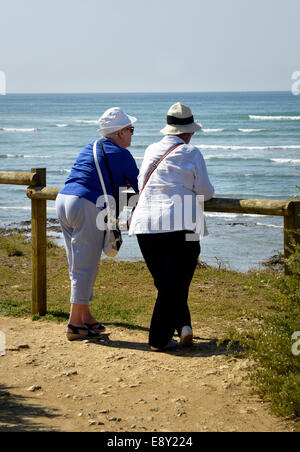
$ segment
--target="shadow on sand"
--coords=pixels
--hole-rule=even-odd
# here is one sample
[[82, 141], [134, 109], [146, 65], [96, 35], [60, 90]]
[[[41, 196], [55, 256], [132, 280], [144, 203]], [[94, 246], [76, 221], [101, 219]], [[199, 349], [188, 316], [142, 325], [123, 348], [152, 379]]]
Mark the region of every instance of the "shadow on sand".
[[[242, 348], [238, 342], [231, 343], [229, 349], [228, 347], [229, 341], [225, 341], [220, 344], [218, 338], [202, 338], [194, 335], [194, 342], [191, 346], [182, 348], [180, 345], [176, 348], [170, 351], [164, 352], [175, 356], [188, 357], [193, 357], [197, 358], [201, 357], [205, 358], [206, 357], [223, 355], [228, 356], [238, 352], [242, 352]], [[110, 334], [102, 334], [99, 339], [89, 341], [97, 345], [110, 348], [135, 350], [151, 352], [148, 344], [139, 342], [116, 340], [110, 340]], [[117, 323], [113, 325], [115, 326], [148, 332], [148, 328]]]
[[[26, 397], [17, 395], [12, 392], [14, 388], [4, 386], [0, 384], [0, 432], [23, 432], [46, 431], [45, 426], [38, 421], [44, 418], [52, 419], [59, 416], [55, 411], [36, 405], [30, 403], [30, 397]], [[58, 432], [58, 429], [54, 430]]]

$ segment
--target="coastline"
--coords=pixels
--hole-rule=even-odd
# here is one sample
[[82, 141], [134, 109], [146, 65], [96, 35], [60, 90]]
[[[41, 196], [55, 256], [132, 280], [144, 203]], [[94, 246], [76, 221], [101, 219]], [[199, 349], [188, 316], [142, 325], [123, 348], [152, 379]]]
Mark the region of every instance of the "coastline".
[[[279, 199], [291, 199], [295, 194], [295, 188], [299, 183], [299, 111], [294, 97], [285, 92], [228, 93], [181, 93], [113, 94], [97, 95], [97, 103], [94, 95], [83, 94], [39, 95], [16, 95], [3, 99], [0, 110], [1, 124], [0, 162], [4, 171], [12, 171], [34, 167], [47, 167], [47, 187], [62, 187], [79, 151], [96, 136], [96, 124], [100, 111], [121, 102], [124, 109], [133, 113], [139, 118], [133, 143], [130, 150], [140, 166], [145, 150], [149, 143], [159, 139], [160, 126], [165, 123], [165, 113], [168, 107], [177, 100], [191, 106], [203, 124], [203, 133], [193, 139], [193, 143], [198, 146], [207, 164], [209, 175], [216, 189], [217, 197], [272, 200]], [[208, 212], [206, 216], [210, 235], [201, 241], [202, 254], [201, 259], [216, 267], [221, 266], [241, 272], [259, 268], [261, 262], [278, 252], [283, 252], [283, 236], [282, 219], [277, 217], [248, 216], [226, 213]], [[30, 201], [24, 198], [24, 189], [12, 186], [0, 186], [0, 208], [1, 228], [15, 221], [30, 220]], [[142, 259], [136, 240], [128, 237], [124, 234], [124, 241], [118, 259], [131, 260]], [[49, 217], [55, 217], [55, 209], [49, 200], [47, 211]], [[29, 115], [27, 106], [29, 102], [35, 107]], [[10, 107], [13, 114], [5, 114]], [[15, 224], [12, 228], [25, 228]], [[60, 234], [54, 230], [48, 234]], [[74, 106], [70, 114], [70, 103]]]
[[[214, 268], [222, 268], [244, 274], [249, 272], [249, 271], [262, 269], [263, 270], [267, 268], [279, 271], [283, 269], [284, 264], [279, 254], [272, 254], [266, 259], [262, 259], [259, 263], [259, 269], [253, 269], [251, 268], [246, 271], [240, 271], [226, 267], [221, 258], [215, 257], [216, 263], [215, 265], [208, 264], [205, 260], [203, 261], [200, 254], [199, 265], [205, 268], [211, 267]], [[31, 220], [25, 220], [27, 221], [15, 222], [10, 224], [5, 227], [0, 227], [0, 236], [8, 236], [16, 234], [24, 235], [28, 238], [31, 233]], [[47, 218], [47, 236], [49, 240], [54, 242], [54, 245], [59, 247], [64, 248], [64, 243], [60, 225], [58, 220], [54, 218]], [[144, 261], [143, 257], [126, 257], [122, 256], [121, 258], [118, 257], [114, 260], [117, 262], [121, 261], [128, 262], [142, 262]], [[105, 260], [106, 258], [103, 254], [101, 260]], [[128, 237], [126, 232], [122, 237]], [[232, 222], [232, 226], [236, 225]]]

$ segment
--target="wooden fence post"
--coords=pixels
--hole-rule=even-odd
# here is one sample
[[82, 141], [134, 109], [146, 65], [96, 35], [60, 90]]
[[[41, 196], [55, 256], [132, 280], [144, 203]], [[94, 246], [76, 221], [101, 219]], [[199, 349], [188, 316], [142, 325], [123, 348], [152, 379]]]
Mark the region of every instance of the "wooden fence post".
[[[290, 210], [291, 214], [284, 217], [284, 253], [287, 259], [290, 255], [292, 250], [292, 246], [293, 240], [296, 244], [300, 244], [300, 201], [291, 201], [289, 205]], [[289, 271], [286, 265], [285, 269], [285, 273], [289, 275]]]
[[[37, 314], [44, 316], [47, 311], [47, 301], [46, 286], [47, 282], [46, 275], [46, 253], [47, 245], [46, 222], [47, 222], [46, 215], [46, 200], [35, 199], [31, 199], [32, 231], [32, 315]], [[34, 168], [30, 171], [37, 174], [38, 178], [38, 187], [46, 187], [46, 168]]]

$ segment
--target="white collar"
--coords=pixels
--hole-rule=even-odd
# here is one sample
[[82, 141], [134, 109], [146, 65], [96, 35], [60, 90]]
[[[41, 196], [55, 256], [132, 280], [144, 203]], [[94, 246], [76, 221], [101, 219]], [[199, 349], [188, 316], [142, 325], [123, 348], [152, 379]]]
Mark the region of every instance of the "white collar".
[[165, 142], [165, 141], [169, 143], [179, 143], [186, 144], [184, 140], [181, 138], [175, 135], [168, 135], [166, 136], [161, 140]]

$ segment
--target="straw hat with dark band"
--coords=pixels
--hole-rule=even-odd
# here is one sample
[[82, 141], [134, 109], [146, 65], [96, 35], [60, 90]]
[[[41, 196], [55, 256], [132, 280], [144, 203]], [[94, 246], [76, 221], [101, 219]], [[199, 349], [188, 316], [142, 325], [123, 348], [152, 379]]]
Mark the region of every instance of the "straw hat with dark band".
[[180, 103], [177, 103], [172, 106], [168, 112], [167, 121], [167, 126], [159, 132], [165, 135], [178, 135], [184, 133], [194, 133], [202, 129], [202, 125], [194, 122], [194, 117], [190, 108]]

